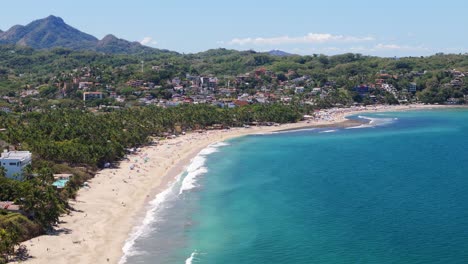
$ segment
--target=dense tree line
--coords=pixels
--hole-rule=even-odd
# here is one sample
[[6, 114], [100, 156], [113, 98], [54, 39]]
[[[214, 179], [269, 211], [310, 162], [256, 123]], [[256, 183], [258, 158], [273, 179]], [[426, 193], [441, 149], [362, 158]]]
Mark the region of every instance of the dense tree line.
[[209, 105], [199, 104], [201, 105], [187, 105], [171, 108], [147, 107], [119, 110], [106, 113], [93, 113], [86, 111], [67, 109], [48, 110], [42, 113], [27, 113], [19, 115], [3, 115], [2, 124], [7, 132], [1, 135], [5, 141], [18, 146], [18, 148], [31, 150], [38, 158], [45, 160], [76, 165], [84, 165], [92, 167], [101, 166], [105, 163], [117, 160], [125, 155], [125, 149], [147, 143], [150, 136], [159, 136], [168, 132], [173, 133], [178, 126], [183, 130], [190, 130], [207, 127], [217, 124], [231, 127], [256, 122], [273, 122], [282, 123], [299, 121], [303, 108], [278, 104], [266, 105], [254, 105], [237, 108], [221, 108]]

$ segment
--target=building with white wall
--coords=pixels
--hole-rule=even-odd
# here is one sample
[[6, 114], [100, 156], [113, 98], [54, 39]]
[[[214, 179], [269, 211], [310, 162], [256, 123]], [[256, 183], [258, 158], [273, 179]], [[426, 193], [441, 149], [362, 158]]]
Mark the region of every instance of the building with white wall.
[[6, 169], [6, 177], [14, 179], [22, 179], [22, 172], [24, 168], [32, 162], [32, 156], [31, 152], [27, 151], [9, 151], [5, 150], [1, 155], [0, 160], [0, 165]]

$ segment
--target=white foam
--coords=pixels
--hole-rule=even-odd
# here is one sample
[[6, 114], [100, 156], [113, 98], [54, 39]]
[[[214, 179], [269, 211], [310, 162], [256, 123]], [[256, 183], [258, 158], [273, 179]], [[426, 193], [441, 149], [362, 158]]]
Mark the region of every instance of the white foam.
[[180, 194], [182, 194], [184, 192], [195, 188], [198, 187], [197, 182], [197, 180], [198, 176], [202, 175], [208, 172], [207, 168], [205, 167], [201, 167], [197, 169], [188, 173], [184, 179], [181, 186], [179, 193]]
[[199, 152], [195, 158], [193, 158], [186, 171], [187, 173], [186, 177], [183, 180], [179, 192], [179, 194], [198, 187], [197, 182], [197, 178], [202, 175], [208, 172], [208, 169], [204, 166], [206, 162], [206, 156], [216, 152], [218, 152], [218, 148], [230, 145], [227, 143], [223, 142], [219, 142], [210, 145], [204, 149]]
[[229, 146], [231, 144], [224, 142], [216, 142], [218, 143], [211, 144], [210, 147], [214, 147], [217, 148], [225, 146]]
[[[181, 183], [182, 174], [178, 175], [175, 182], [170, 185], [167, 189], [155, 196], [155, 199], [150, 202], [148, 207], [149, 209], [146, 213], [142, 223], [134, 228], [130, 236], [126, 241], [122, 249], [123, 255], [118, 264], [125, 264], [128, 258], [129, 257], [140, 253], [133, 248], [137, 239], [150, 232], [151, 225], [158, 220], [158, 212], [165, 207], [161, 206], [171, 199], [175, 199], [182, 193], [193, 188], [197, 187], [196, 181], [197, 177], [207, 172], [207, 168], [204, 167], [206, 160], [206, 156], [215, 152], [217, 152], [219, 147], [228, 146], [229, 144], [224, 142], [220, 142], [211, 145], [199, 152], [197, 156], [193, 158], [186, 170], [187, 174]], [[186, 262], [187, 263], [191, 263], [196, 253], [195, 251]], [[180, 185], [179, 193], [176, 191], [176, 187]]]
[[213, 147], [208, 147], [204, 149], [198, 154], [201, 155], [208, 155], [213, 153], [218, 152], [218, 149]]
[[205, 155], [203, 155], [199, 153], [199, 154], [192, 159], [190, 164], [188, 166], [186, 170], [189, 173], [194, 171], [200, 168], [205, 164], [206, 160], [206, 159]]
[[354, 129], [365, 128], [369, 128], [373, 127], [372, 125], [364, 124], [361, 125], [352, 127], [348, 127], [345, 129]]
[[316, 128], [297, 128], [299, 129], [294, 129], [281, 131], [269, 132], [263, 134], [277, 134], [292, 133], [297, 132], [314, 131], [318, 129]]
[[180, 174], [174, 183], [173, 183], [165, 190], [157, 195], [154, 200], [149, 203], [149, 209], [146, 213], [142, 223], [134, 228], [130, 236], [126, 241], [122, 249], [123, 253], [124, 253], [119, 262], [119, 264], [123, 264], [126, 263], [128, 257], [133, 256], [140, 253], [133, 248], [137, 239], [146, 233], [150, 232], [150, 227], [157, 219], [157, 214], [160, 210], [164, 208], [162, 204], [170, 199], [170, 198], [177, 197], [174, 192], [174, 188], [180, 180], [181, 176]]
[[195, 255], [198, 253], [195, 251], [193, 253], [192, 252], [190, 256], [187, 260], [186, 258], [185, 264], [192, 264], [195, 259]]
[[336, 130], [328, 130], [319, 132], [320, 133], [333, 133], [338, 131]]
[[364, 116], [358, 116], [358, 118], [369, 120], [369, 123], [367, 124], [363, 124], [358, 126], [352, 127], [348, 127], [347, 129], [366, 128], [388, 125], [395, 122], [395, 120], [398, 120], [398, 118], [376, 118]]
[[225, 146], [229, 146], [231, 144], [224, 142], [219, 142], [210, 145], [204, 149], [200, 151], [198, 155], [202, 155], [204, 156], [209, 155], [213, 153], [218, 152], [218, 148], [221, 147]]
[[257, 133], [249, 134], [252, 135], [259, 136], [270, 135], [275, 134], [280, 132], [259, 132]]

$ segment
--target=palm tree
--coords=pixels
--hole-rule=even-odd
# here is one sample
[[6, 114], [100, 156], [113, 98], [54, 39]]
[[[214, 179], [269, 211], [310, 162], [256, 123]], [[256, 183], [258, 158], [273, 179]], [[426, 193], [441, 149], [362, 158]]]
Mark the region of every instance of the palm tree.
[[5, 167], [1, 166], [0, 167], [0, 176], [1, 178], [6, 177], [6, 175], [7, 171]]

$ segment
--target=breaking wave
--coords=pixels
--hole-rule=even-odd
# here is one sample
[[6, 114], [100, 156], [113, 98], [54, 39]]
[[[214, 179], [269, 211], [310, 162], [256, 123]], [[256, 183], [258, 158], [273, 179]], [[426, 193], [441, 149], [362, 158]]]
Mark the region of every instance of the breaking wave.
[[[212, 144], [202, 150], [193, 158], [185, 171], [176, 178], [176, 181], [170, 184], [167, 189], [156, 195], [155, 199], [150, 202], [146, 213], [141, 224], [135, 227], [122, 248], [123, 254], [118, 264], [122, 264], [126, 263], [129, 257], [141, 254], [135, 248], [135, 243], [138, 239], [151, 231], [151, 227], [159, 220], [158, 217], [160, 211], [165, 208], [164, 203], [178, 199], [182, 193], [198, 187], [197, 182], [198, 177], [208, 172], [207, 168], [205, 167], [207, 156], [213, 153], [218, 152], [220, 147], [227, 146], [230, 144], [223, 142]], [[195, 251], [185, 263], [192, 263], [196, 253]], [[186, 173], [185, 177], [182, 176]]]
[[361, 115], [357, 117], [360, 119], [370, 120], [369, 121], [369, 123], [360, 125], [359, 126], [351, 127], [347, 128], [347, 129], [366, 128], [371, 128], [379, 126], [383, 126], [391, 124], [395, 122], [399, 118], [374, 118], [376, 117], [361, 116]]

